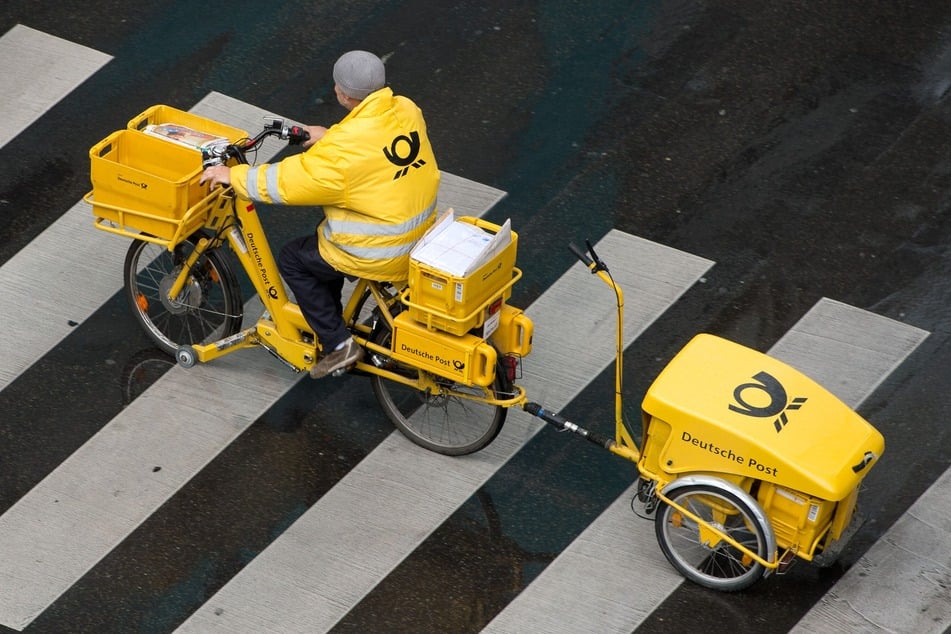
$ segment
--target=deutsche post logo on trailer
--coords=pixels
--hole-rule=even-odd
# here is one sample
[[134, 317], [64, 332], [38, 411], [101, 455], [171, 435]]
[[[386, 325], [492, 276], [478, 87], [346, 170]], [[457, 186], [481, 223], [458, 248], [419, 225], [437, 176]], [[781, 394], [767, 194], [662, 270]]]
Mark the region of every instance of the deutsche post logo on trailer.
[[[804, 397], [797, 397], [789, 401], [784, 387], [777, 379], [765, 371], [761, 371], [752, 377], [754, 381], [740, 384], [734, 390], [733, 395], [734, 403], [728, 405], [730, 410], [746, 416], [761, 418], [774, 418], [773, 425], [777, 433], [781, 432], [789, 421], [786, 411], [799, 410], [808, 399]], [[762, 400], [761, 396], [755, 397], [749, 395], [751, 391], [765, 394], [770, 401], [764, 405], [754, 405], [749, 402], [758, 403]]]

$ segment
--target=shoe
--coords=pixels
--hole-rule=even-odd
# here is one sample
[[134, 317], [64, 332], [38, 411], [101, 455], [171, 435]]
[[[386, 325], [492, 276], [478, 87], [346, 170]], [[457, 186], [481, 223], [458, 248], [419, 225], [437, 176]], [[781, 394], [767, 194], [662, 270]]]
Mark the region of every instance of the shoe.
[[333, 351], [321, 358], [318, 363], [311, 368], [310, 375], [313, 379], [318, 379], [332, 373], [337, 370], [345, 368], [358, 362], [363, 358], [364, 351], [351, 337], [342, 348]]

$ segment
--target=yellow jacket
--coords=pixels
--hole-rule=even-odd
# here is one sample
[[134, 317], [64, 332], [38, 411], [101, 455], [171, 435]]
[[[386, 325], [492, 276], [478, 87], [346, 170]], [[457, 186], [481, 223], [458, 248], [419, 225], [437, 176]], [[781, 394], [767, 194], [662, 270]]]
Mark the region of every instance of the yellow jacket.
[[408, 277], [409, 251], [435, 220], [436, 198], [440, 176], [421, 111], [410, 99], [392, 94], [391, 88], [385, 87], [368, 96], [339, 123], [329, 128], [323, 138], [302, 153], [288, 157], [277, 163], [256, 166], [238, 165], [231, 168], [231, 183], [237, 193], [257, 202], [291, 205], [322, 205], [326, 217], [317, 228], [318, 245], [323, 258], [337, 270], [350, 275], [384, 281], [404, 280]]

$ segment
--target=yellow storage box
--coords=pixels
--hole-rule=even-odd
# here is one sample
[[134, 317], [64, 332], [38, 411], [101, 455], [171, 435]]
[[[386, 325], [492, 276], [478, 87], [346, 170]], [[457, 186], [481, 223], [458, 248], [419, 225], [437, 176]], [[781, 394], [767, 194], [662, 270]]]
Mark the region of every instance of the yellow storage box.
[[134, 130], [116, 131], [90, 149], [91, 164], [90, 171], [93, 189], [87, 200], [93, 207], [93, 213], [100, 228], [107, 228], [100, 220], [112, 221], [120, 233], [143, 232], [169, 241], [178, 236], [185, 237], [202, 226], [208, 211], [221, 191], [210, 192], [208, 187], [198, 185], [201, 174], [201, 152]]
[[490, 333], [489, 338], [500, 354], [521, 357], [525, 357], [531, 352], [534, 327], [532, 320], [520, 309], [504, 304], [498, 313], [499, 317], [497, 327]]
[[799, 556], [810, 559], [817, 545], [830, 527], [836, 507], [836, 503], [811, 496], [766, 482], [762, 482], [757, 497], [759, 502], [769, 518], [777, 538], [777, 542], [781, 548], [793, 548]]
[[646, 393], [642, 405], [647, 436], [644, 446], [644, 464], [649, 470], [674, 476], [696, 472], [715, 472], [762, 480], [802, 494], [806, 497], [834, 501], [842, 500], [852, 493], [884, 451], [884, 437], [864, 419], [827, 390], [797, 370], [772, 357], [730, 341], [706, 333], [695, 336], [660, 373]]
[[[517, 248], [517, 233], [510, 230], [510, 241], [489, 260], [465, 276], [455, 275], [435, 265], [411, 257], [409, 273], [409, 286], [402, 299], [409, 308], [410, 317], [432, 329], [460, 335], [483, 325], [490, 312], [489, 307], [499, 300], [503, 301], [511, 296], [511, 288], [521, 276], [521, 271], [515, 267]], [[498, 234], [502, 227], [475, 217], [461, 217], [454, 220], [477, 227], [492, 235]], [[482, 333], [486, 338], [490, 333]]]
[[483, 387], [491, 385], [495, 378], [497, 355], [495, 348], [480, 337], [468, 334], [456, 336], [430, 330], [410, 317], [407, 312], [395, 316], [392, 351], [393, 358], [425, 369], [436, 374], [461, 383], [478, 385]]
[[179, 137], [169, 138], [157, 135], [149, 126], [177, 126], [194, 132], [194, 137], [225, 138], [231, 143], [247, 136], [245, 131], [165, 105], [155, 105], [129, 121], [126, 129], [114, 132], [90, 149], [90, 171], [93, 190], [83, 198], [91, 205], [97, 228], [124, 236], [144, 239], [171, 247], [202, 227], [212, 209], [223, 202], [220, 187], [211, 192], [207, 186], [200, 186], [202, 156], [200, 150]]

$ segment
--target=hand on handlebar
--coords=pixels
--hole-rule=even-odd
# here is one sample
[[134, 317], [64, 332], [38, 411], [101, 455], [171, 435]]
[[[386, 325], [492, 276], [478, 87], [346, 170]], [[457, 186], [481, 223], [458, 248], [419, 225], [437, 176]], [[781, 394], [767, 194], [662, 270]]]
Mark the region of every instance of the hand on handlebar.
[[210, 188], [213, 189], [219, 185], [225, 187], [230, 186], [230, 167], [223, 165], [209, 166], [204, 170], [200, 179], [199, 184], [203, 186], [206, 182], [210, 183]]
[[309, 134], [309, 138], [301, 143], [302, 148], [307, 149], [322, 138], [327, 131], [327, 127], [313, 125], [311, 126], [303, 126], [303, 129]]

